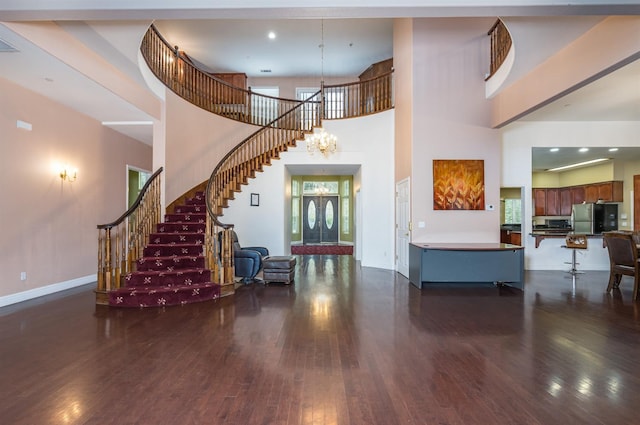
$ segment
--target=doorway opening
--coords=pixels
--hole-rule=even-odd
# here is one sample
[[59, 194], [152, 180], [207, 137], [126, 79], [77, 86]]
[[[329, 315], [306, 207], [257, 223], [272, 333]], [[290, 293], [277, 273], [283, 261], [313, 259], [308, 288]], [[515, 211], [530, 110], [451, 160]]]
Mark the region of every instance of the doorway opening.
[[524, 216], [524, 206], [525, 192], [524, 187], [501, 187], [500, 192], [500, 242], [515, 245], [522, 245], [522, 238], [523, 224], [522, 220]]
[[127, 192], [126, 209], [130, 208], [135, 202], [139, 195], [141, 190], [151, 175], [152, 173], [149, 171], [128, 165], [127, 166]]
[[303, 245], [307, 247], [321, 245], [325, 247], [332, 246], [343, 248], [348, 248], [349, 254], [353, 252], [354, 219], [353, 180], [353, 175], [312, 176], [308, 175], [293, 175], [291, 179], [291, 236], [292, 252], [300, 250]]

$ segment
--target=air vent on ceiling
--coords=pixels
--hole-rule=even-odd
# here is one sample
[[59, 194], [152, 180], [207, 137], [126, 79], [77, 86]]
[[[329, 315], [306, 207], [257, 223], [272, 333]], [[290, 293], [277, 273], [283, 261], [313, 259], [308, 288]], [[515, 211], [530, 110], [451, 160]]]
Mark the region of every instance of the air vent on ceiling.
[[273, 71], [270, 69], [260, 69], [260, 72], [263, 73], [270, 73]]
[[0, 52], [17, 52], [18, 50], [6, 42], [4, 40], [0, 39]]

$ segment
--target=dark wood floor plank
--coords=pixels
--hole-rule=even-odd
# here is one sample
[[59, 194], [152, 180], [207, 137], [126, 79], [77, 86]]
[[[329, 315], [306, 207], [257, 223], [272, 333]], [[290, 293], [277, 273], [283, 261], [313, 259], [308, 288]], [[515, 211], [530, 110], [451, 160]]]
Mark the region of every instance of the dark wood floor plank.
[[299, 256], [294, 285], [250, 285], [240, 288], [235, 296], [201, 304], [146, 310], [119, 310], [94, 304], [93, 288], [85, 287], [0, 309], [0, 416], [2, 423], [19, 424], [254, 424], [425, 425], [524, 424], [529, 425], [624, 424], [637, 422], [637, 398], [640, 388], [637, 360], [640, 356], [640, 303], [631, 301], [631, 284], [624, 282], [620, 290], [605, 294], [608, 272], [587, 271], [575, 281], [562, 271], [527, 271], [525, 291], [490, 286], [434, 285], [420, 290], [392, 271], [362, 267], [347, 256]]

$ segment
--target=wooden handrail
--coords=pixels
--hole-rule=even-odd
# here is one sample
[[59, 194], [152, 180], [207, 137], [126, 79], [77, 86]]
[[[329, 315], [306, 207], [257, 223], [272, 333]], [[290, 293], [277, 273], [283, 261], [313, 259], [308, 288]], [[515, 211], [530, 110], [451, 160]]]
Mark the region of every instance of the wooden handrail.
[[138, 196], [130, 208], [117, 219], [110, 223], [98, 225], [97, 226], [98, 229], [104, 229], [113, 227], [121, 223], [137, 209], [142, 201], [148, 189], [152, 183], [163, 171], [163, 167], [160, 167], [157, 171], [152, 174], [143, 186]]
[[393, 107], [394, 92], [393, 87], [393, 71], [391, 71], [369, 79], [344, 84], [330, 85], [323, 85], [322, 92], [322, 96], [324, 100], [322, 119], [342, 119], [363, 116], [387, 110]]
[[[283, 115], [275, 119], [265, 126], [256, 131], [244, 139], [233, 148], [222, 158], [214, 169], [207, 185], [206, 205], [209, 212], [214, 218], [216, 225], [225, 228], [231, 227], [234, 225], [223, 224], [217, 220], [217, 214], [215, 207], [214, 190], [216, 179], [221, 169], [228, 165], [242, 148], [254, 142], [259, 140], [260, 136], [273, 129], [280, 129], [285, 131], [287, 135], [291, 131], [296, 132], [297, 137], [301, 137], [305, 132], [309, 132], [320, 123], [319, 117], [317, 113], [309, 120], [307, 117], [298, 115], [293, 121], [300, 124], [297, 129], [295, 126], [287, 125], [283, 126], [277, 125], [282, 121], [292, 122], [288, 118], [294, 113], [303, 109], [305, 105], [312, 104], [318, 104], [318, 102], [311, 100], [321, 92], [317, 92], [308, 99], [299, 103], [297, 106]], [[264, 147], [263, 152], [252, 152], [258, 155], [263, 154], [269, 149], [278, 148], [279, 144], [272, 144]], [[285, 140], [285, 144], [291, 143], [291, 140]], [[303, 128], [305, 124], [309, 127]]]
[[160, 190], [162, 166], [146, 182], [134, 203], [127, 211], [116, 220], [110, 223], [98, 225], [98, 264], [96, 298], [96, 304], [108, 304], [108, 292], [121, 287], [124, 276], [132, 270], [132, 264], [140, 256], [148, 242], [150, 233], [154, 230], [161, 217], [160, 204]]
[[[189, 102], [210, 112], [246, 123], [262, 126], [269, 126], [298, 105], [300, 100], [276, 97], [255, 93], [250, 90], [234, 86], [197, 67], [190, 57], [176, 46], [171, 46], [152, 24], [142, 40], [141, 52], [147, 64], [157, 78], [175, 93]], [[394, 95], [392, 71], [370, 79], [344, 84], [322, 86], [318, 102], [321, 106], [321, 119], [335, 119], [350, 118], [379, 112], [392, 108]]]
[[299, 100], [274, 97], [260, 94], [232, 85], [197, 67], [187, 55], [181, 52], [177, 46], [171, 46], [168, 42], [157, 30], [152, 24], [143, 38], [141, 46], [141, 52], [147, 64], [156, 77], [177, 95], [197, 106], [210, 112], [232, 119], [250, 124], [264, 126], [277, 117], [282, 115], [297, 105]]
[[143, 39], [141, 51], [149, 67], [159, 80], [183, 99], [210, 112], [261, 127], [239, 143], [221, 159], [214, 169], [207, 183], [206, 195], [207, 221], [205, 237], [205, 252], [209, 268], [212, 272], [212, 280], [222, 283], [222, 295], [233, 290], [233, 261], [231, 235], [232, 224], [222, 223], [219, 219], [225, 207], [236, 192], [282, 152], [293, 146], [315, 127], [320, 126], [323, 119], [339, 119], [367, 115], [393, 108], [393, 86], [392, 71], [373, 78], [352, 83], [325, 86], [322, 82], [320, 91], [303, 101], [260, 95], [245, 89], [233, 86], [198, 68], [188, 55], [168, 43], [152, 24]]
[[490, 29], [487, 34], [490, 38], [490, 71], [485, 80], [491, 78], [504, 62], [512, 45], [512, 40], [508, 30], [501, 19], [498, 19]]
[[[209, 267], [215, 277], [222, 285], [221, 294], [233, 292], [234, 282], [233, 245], [231, 237], [232, 224], [223, 223], [218, 219], [228, 200], [244, 184], [274, 158], [290, 147], [295, 145], [298, 140], [320, 123], [320, 109], [316, 100], [318, 92], [250, 135], [240, 142], [221, 159], [214, 169], [208, 182], [205, 197], [208, 214], [205, 238], [205, 251]], [[313, 104], [317, 107], [308, 107]]]

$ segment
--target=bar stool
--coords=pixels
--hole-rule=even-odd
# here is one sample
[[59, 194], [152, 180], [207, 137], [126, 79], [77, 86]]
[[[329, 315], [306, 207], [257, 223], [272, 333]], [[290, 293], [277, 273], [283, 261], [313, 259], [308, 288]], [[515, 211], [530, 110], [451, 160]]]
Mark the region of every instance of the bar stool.
[[583, 250], [588, 248], [588, 244], [586, 235], [576, 234], [568, 234], [566, 237], [566, 245], [562, 245], [562, 247], [572, 250], [572, 258], [571, 262], [564, 262], [571, 265], [571, 269], [567, 272], [573, 275], [578, 274], [583, 272], [577, 270], [577, 265], [580, 264], [576, 262], [576, 250]]

